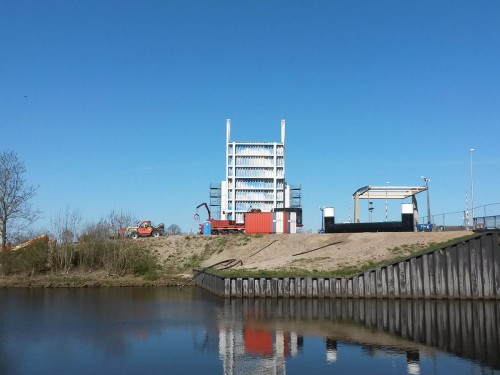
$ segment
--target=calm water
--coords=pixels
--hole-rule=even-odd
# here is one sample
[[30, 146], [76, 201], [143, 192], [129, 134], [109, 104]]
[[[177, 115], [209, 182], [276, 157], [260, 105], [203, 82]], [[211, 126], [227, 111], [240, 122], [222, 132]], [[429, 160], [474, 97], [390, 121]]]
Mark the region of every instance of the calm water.
[[192, 287], [179, 291], [174, 288], [111, 288], [107, 289], [0, 289], [0, 374], [74, 375], [83, 374], [302, 374], [499, 374], [500, 302], [316, 300], [222, 300]]

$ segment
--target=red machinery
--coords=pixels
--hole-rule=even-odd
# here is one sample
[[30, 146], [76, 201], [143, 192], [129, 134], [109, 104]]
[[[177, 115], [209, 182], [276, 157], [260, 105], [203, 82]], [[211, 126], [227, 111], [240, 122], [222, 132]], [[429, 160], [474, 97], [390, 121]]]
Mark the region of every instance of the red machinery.
[[[233, 220], [220, 220], [212, 219], [210, 210], [207, 203], [202, 203], [196, 207], [196, 213], [194, 216], [195, 220], [199, 220], [200, 217], [198, 213], [198, 209], [203, 206], [207, 209], [208, 216], [207, 222], [208, 220], [211, 224], [211, 234], [216, 235], [220, 234], [239, 233], [245, 233], [245, 224], [238, 224]], [[199, 234], [203, 234], [203, 224], [200, 224], [199, 227], [200, 229]]]

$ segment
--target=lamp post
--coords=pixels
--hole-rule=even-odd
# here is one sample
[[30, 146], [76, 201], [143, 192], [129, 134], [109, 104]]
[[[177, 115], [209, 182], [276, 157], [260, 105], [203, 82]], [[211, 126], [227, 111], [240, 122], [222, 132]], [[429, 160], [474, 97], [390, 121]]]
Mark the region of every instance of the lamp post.
[[431, 217], [430, 200], [430, 196], [429, 187], [428, 183], [430, 182], [430, 178], [422, 176], [421, 177], [424, 181], [426, 185], [427, 195], [427, 213], [428, 217], [427, 223], [430, 224], [431, 224]]
[[372, 220], [372, 212], [374, 208], [373, 205], [373, 201], [369, 201], [369, 221], [371, 224]]
[[349, 207], [348, 219], [348, 223], [351, 223], [351, 211], [352, 203], [353, 203], [351, 199]]
[[388, 188], [387, 186], [390, 182], [387, 181], [386, 183], [385, 196], [386, 194], [385, 201], [385, 220], [387, 223], [388, 219], [388, 194], [387, 192]]
[[471, 196], [472, 216], [472, 226], [474, 230], [474, 189], [473, 174], [473, 170], [472, 155], [475, 150], [474, 148], [470, 148], [470, 170], [471, 190]]
[[319, 210], [320, 208], [322, 214], [321, 227], [321, 233], [324, 233], [324, 207], [319, 207]]

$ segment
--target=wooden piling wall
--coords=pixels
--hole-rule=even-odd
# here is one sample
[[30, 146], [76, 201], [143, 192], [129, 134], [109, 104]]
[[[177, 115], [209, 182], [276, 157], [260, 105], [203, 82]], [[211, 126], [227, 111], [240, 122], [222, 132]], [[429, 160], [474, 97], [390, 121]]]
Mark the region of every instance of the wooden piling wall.
[[284, 297], [297, 298], [306, 297], [337, 298], [405, 298], [442, 299], [500, 299], [500, 251], [499, 234], [495, 232], [483, 234], [463, 242], [409, 258], [399, 262], [382, 266], [348, 278], [322, 277], [225, 277], [204, 271], [195, 270], [195, 281], [198, 286], [220, 296], [227, 297]]

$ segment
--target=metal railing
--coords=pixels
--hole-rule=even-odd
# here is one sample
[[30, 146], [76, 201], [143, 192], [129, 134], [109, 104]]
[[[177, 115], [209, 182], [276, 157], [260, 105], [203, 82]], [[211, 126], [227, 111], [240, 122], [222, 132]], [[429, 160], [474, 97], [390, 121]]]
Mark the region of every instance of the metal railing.
[[474, 229], [479, 230], [487, 230], [500, 229], [500, 215], [494, 215], [496, 216], [492, 216], [478, 217], [474, 218]]
[[[474, 208], [474, 218], [472, 218], [472, 208], [469, 209], [469, 222], [467, 222], [467, 214], [466, 210], [436, 214], [431, 216], [430, 224], [433, 224], [434, 230], [467, 230], [475, 228], [482, 229], [482, 228], [497, 229], [500, 227], [500, 202], [498, 203], [492, 203], [475, 207]], [[427, 216], [421, 216], [419, 220], [421, 224], [427, 224], [429, 221]]]

